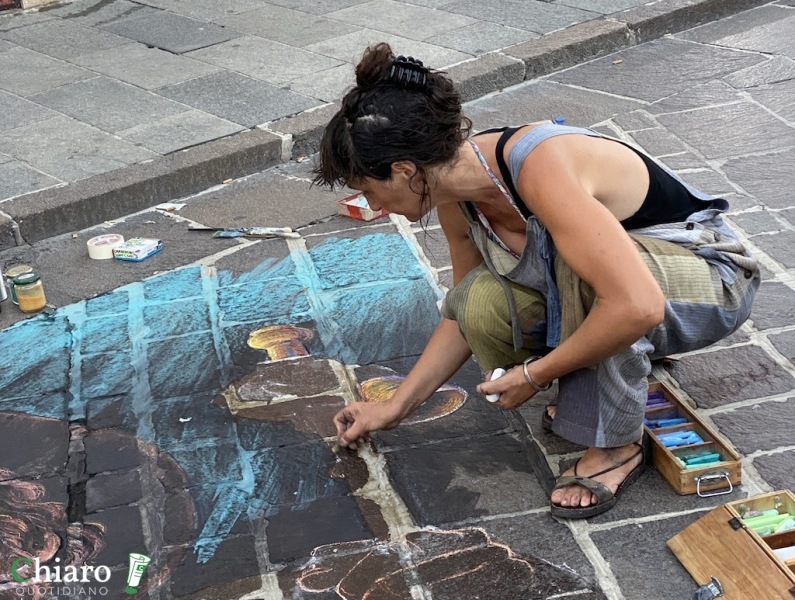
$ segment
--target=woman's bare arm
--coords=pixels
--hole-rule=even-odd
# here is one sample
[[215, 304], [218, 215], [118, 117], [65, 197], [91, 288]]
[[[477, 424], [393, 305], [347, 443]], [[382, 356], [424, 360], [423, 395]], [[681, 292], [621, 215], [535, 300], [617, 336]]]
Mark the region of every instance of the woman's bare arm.
[[532, 152], [532, 162], [524, 165], [516, 187], [530, 209], [544, 225], [552, 237], [559, 255], [575, 273], [592, 287], [597, 301], [580, 327], [566, 340], [546, 356], [530, 365], [531, 376], [541, 385], [562, 375], [597, 363], [624, 350], [663, 320], [665, 299], [661, 290], [630, 238], [614, 215], [587, 190], [600, 188], [600, 182], [585, 180], [580, 173], [607, 173], [608, 169], [599, 169], [588, 163], [598, 159], [577, 145], [575, 136], [561, 136], [542, 143]]
[[456, 286], [470, 271], [482, 263], [483, 259], [479, 251], [468, 235], [469, 225], [457, 204], [444, 204], [436, 208], [439, 221], [447, 241], [450, 252], [453, 271], [453, 282]]
[[[335, 415], [334, 420], [341, 445], [345, 446], [355, 443], [360, 438], [366, 438], [369, 433], [381, 429], [390, 429], [396, 426], [426, 400], [464, 364], [471, 354], [471, 350], [462, 335], [455, 321], [443, 318], [435, 330], [419, 359], [388, 402], [377, 404], [357, 402], [346, 407]], [[467, 235], [468, 225], [457, 206], [443, 206], [438, 209], [438, 216], [449, 245], [453, 267], [454, 282], [458, 283], [468, 272], [482, 262], [482, 257]]]

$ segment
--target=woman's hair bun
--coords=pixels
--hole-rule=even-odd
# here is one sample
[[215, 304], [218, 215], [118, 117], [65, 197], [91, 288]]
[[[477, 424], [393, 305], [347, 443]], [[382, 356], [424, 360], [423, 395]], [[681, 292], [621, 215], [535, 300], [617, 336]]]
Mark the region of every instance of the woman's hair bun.
[[370, 88], [382, 81], [388, 76], [394, 57], [391, 47], [384, 41], [366, 49], [361, 60], [356, 68], [356, 83], [359, 88]]

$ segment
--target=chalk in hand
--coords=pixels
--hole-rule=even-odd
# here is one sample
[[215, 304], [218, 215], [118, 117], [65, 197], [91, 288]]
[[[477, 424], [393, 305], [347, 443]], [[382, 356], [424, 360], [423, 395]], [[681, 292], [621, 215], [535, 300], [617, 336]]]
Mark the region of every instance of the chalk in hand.
[[[503, 368], [498, 368], [493, 371], [489, 381], [493, 381], [504, 375], [506, 372]], [[498, 401], [501, 394], [495, 393], [493, 394], [487, 394], [485, 397], [489, 402], [494, 403]]]

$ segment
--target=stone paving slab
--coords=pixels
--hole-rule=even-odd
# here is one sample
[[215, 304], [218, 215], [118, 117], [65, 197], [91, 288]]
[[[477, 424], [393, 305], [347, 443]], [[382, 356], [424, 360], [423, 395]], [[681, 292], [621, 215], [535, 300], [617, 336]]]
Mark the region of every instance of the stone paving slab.
[[[76, 65], [146, 90], [151, 90], [182, 82], [216, 72], [220, 68], [139, 43], [131, 43], [111, 50], [100, 51], [82, 56], [72, 61]], [[152, 69], [152, 63], [159, 65], [157, 69]]]
[[69, 83], [94, 77], [95, 75], [89, 71], [61, 62], [39, 53], [20, 47], [16, 46], [0, 54], [0, 66], [3, 72], [3, 77], [0, 81], [0, 88], [23, 97], [30, 96]]
[[765, 455], [754, 459], [753, 463], [754, 467], [760, 474], [771, 486], [774, 490], [787, 489], [793, 489], [795, 486], [795, 478], [793, 477], [792, 462], [795, 458], [795, 452], [789, 451]]
[[241, 73], [275, 85], [282, 85], [298, 77], [322, 71], [340, 65], [339, 61], [255, 36], [244, 36], [233, 41], [223, 43], [191, 52], [189, 56], [235, 72]]
[[344, 63], [334, 67], [330, 68], [318, 73], [308, 74], [290, 81], [289, 86], [290, 90], [303, 95], [327, 102], [332, 102], [346, 93], [352, 86], [350, 82], [355, 81], [355, 69], [352, 63]]
[[58, 232], [63, 233], [77, 229], [75, 221], [87, 227], [98, 221], [116, 218], [174, 198], [173, 189], [192, 189], [194, 193], [229, 180], [272, 166], [281, 155], [281, 141], [277, 136], [262, 130], [252, 130], [210, 142], [118, 172], [86, 179], [62, 189], [39, 192], [5, 204], [3, 208], [15, 219], [20, 235], [30, 242], [47, 238]]
[[54, 19], [11, 30], [2, 34], [2, 38], [15, 44], [58, 59], [75, 58], [88, 53], [120, 46], [129, 42], [124, 38], [95, 28], [85, 27], [66, 20]]
[[363, 27], [370, 27], [374, 23], [378, 23], [378, 30], [411, 39], [422, 40], [437, 35], [449, 32], [476, 23], [475, 19], [445, 11], [441, 11], [392, 0], [371, 0], [349, 8], [327, 14], [329, 18]]
[[336, 38], [357, 30], [356, 26], [319, 16], [309, 16], [303, 12], [272, 5], [241, 13], [233, 14], [219, 19], [218, 23], [225, 27], [247, 34], [252, 35], [302, 48], [331, 38]]
[[472, 55], [480, 55], [520, 43], [528, 40], [528, 32], [514, 27], [485, 21], [481, 21], [467, 26], [426, 38], [427, 43], [448, 48]]
[[177, 54], [181, 54], [228, 41], [239, 36], [237, 32], [226, 30], [217, 26], [166, 12], [148, 12], [142, 15], [134, 15], [102, 27], [103, 30], [152, 46]]
[[4, 92], [0, 92], [0, 101], [3, 107], [2, 115], [0, 113], [0, 131], [10, 130], [28, 123], [32, 123], [56, 116], [56, 113], [34, 102], [29, 101], [13, 94]]
[[127, 17], [138, 16], [155, 12], [151, 8], [138, 3], [125, 0], [115, 0], [111, 3], [98, 3], [93, 0], [77, 0], [61, 5], [48, 6], [40, 14], [50, 18], [56, 17], [85, 27], [102, 26]]
[[583, 10], [559, 4], [554, 5], [535, 0], [524, 2], [517, 0], [479, 0], [456, 0], [444, 7], [449, 11], [481, 20], [495, 22], [504, 25], [526, 30], [538, 34], [546, 33], [595, 18], [598, 13]]
[[[48, 175], [66, 181], [83, 178], [121, 168], [121, 167], [153, 158], [156, 154], [119, 139], [89, 125], [65, 116], [58, 116], [6, 132], [0, 142], [0, 150], [20, 160], [24, 161]], [[41, 149], [44, 144], [48, 149], [48, 153], [42, 153]]]
[[318, 104], [312, 99], [269, 84], [263, 81], [228, 71], [221, 71], [208, 75], [158, 89], [161, 95], [195, 108], [247, 127], [252, 127], [280, 115], [300, 112]]
[[[657, 41], [615, 54], [609, 58], [602, 58], [583, 66], [552, 76], [550, 80], [573, 85], [582, 85], [605, 92], [648, 102], [654, 102], [679, 91], [690, 89], [699, 83], [706, 82], [743, 68], [762, 62], [763, 57], [731, 49], [685, 43], [670, 39]], [[654, 82], [641, 77], [638, 68], [651, 69], [658, 74]], [[622, 60], [621, 64], [613, 64], [617, 60]]]
[[97, 77], [92, 79], [62, 86], [57, 89], [32, 96], [30, 100], [69, 116], [80, 122], [89, 124], [110, 133], [114, 133], [140, 125], [183, 113], [188, 110], [186, 106], [163, 98], [135, 87], [103, 77]]
[[167, 154], [179, 150], [242, 131], [243, 127], [235, 123], [199, 111], [189, 109], [174, 115], [168, 116], [141, 124], [116, 132], [118, 136], [135, 144], [142, 146], [159, 154]]
[[508, 434], [485, 437], [471, 437], [467, 440], [457, 440], [386, 453], [386, 459], [392, 481], [416, 522], [421, 526], [451, 523], [484, 516], [517, 512], [540, 508], [548, 504], [548, 498], [539, 487], [524, 445], [514, 436]]
[[795, 76], [795, 63], [792, 59], [779, 56], [775, 56], [756, 68], [751, 68], [747, 70], [742, 70], [725, 78], [730, 85], [739, 89], [744, 89], [753, 88], [761, 85], [777, 83], [790, 80]]
[[[770, 152], [782, 148], [790, 147], [793, 141], [792, 128], [775, 117], [763, 108], [750, 103], [737, 104], [672, 115], [661, 115], [658, 120], [672, 132], [692, 147], [698, 149], [707, 159], [726, 158], [753, 152]], [[704, 120], [714, 122], [718, 120], [729, 125], [724, 131], [716, 132], [711, 136], [695, 133], [695, 122]]]
[[698, 512], [686, 515], [639, 523], [620, 526], [612, 529], [591, 533], [590, 537], [604, 559], [608, 562], [617, 582], [623, 597], [641, 600], [656, 600], [662, 597], [685, 598], [693, 594], [694, 587], [688, 574], [666, 546], [665, 541], [672, 537], [701, 517], [703, 513]]
[[[504, 543], [520, 556], [535, 556], [542, 557], [550, 563], [568, 570], [578, 577], [583, 588], [591, 588], [598, 591], [599, 586], [593, 565], [583, 552], [572, 532], [564, 523], [548, 519], [545, 514], [526, 514], [524, 515], [484, 520], [475, 523], [491, 534], [496, 542]], [[603, 597], [600, 592], [593, 596], [598, 598]]]
[[567, 124], [591, 124], [602, 121], [617, 113], [635, 110], [641, 106], [637, 100], [619, 98], [563, 85], [548, 80], [544, 80], [519, 88], [510, 89], [492, 98], [471, 102], [465, 110], [468, 116], [473, 119], [476, 127], [482, 130], [502, 124], [507, 120], [518, 123], [546, 120], [558, 117], [565, 118]]
[[422, 56], [424, 62], [429, 65], [438, 64], [454, 64], [472, 58], [468, 54], [447, 48], [409, 39], [404, 37], [382, 32], [372, 28], [365, 28], [339, 37], [333, 40], [328, 40], [307, 46], [307, 50], [353, 64], [359, 63], [364, 48], [371, 44], [383, 41], [390, 44], [394, 52], [400, 54]]
[[0, 193], [4, 193], [10, 197], [16, 194], [23, 194], [31, 191], [61, 184], [61, 180], [49, 176], [37, 170], [30, 167], [23, 162], [14, 160], [10, 157], [0, 165]]

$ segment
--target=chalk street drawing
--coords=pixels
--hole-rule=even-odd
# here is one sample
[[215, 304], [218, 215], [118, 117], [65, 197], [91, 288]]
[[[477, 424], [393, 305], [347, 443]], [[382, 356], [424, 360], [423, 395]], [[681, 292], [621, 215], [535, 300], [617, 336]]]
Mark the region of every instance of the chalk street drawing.
[[434, 598], [493, 598], [499, 589], [510, 590], [513, 598], [543, 598], [569, 590], [574, 575], [571, 571], [532, 557], [525, 559], [517, 556], [509, 546], [496, 542], [481, 528], [472, 527], [452, 530], [426, 529], [415, 531], [393, 541], [368, 540], [329, 545], [316, 548], [298, 576], [298, 586], [306, 599], [326, 598], [329, 591], [346, 600], [412, 600], [412, 586], [420, 584], [428, 588]]
[[[456, 385], [444, 384], [438, 391], [401, 423], [407, 425], [426, 422], [446, 416], [461, 408], [466, 400], [467, 394], [465, 390]], [[405, 377], [401, 375], [386, 375], [362, 381], [357, 387], [357, 391], [361, 400], [374, 403], [383, 402], [389, 399]]]
[[[187, 266], [121, 287], [107, 294], [25, 320], [0, 332], [0, 410], [15, 415], [87, 427], [87, 437], [122, 433], [141, 448], [154, 448], [177, 469], [186, 513], [197, 520], [182, 525], [190, 529], [191, 560], [200, 565], [211, 561], [238, 521], [257, 521], [271, 508], [347, 491], [340, 482], [327, 475], [336, 462], [321, 438], [329, 435], [331, 405], [315, 424], [289, 423], [289, 436], [305, 436], [310, 453], [307, 464], [328, 465], [316, 479], [296, 480], [276, 493], [273, 466], [283, 459], [271, 443], [285, 430], [285, 421], [252, 418], [252, 412], [234, 414], [218, 400], [219, 394], [255, 368], [255, 362], [283, 358], [333, 361], [346, 364], [370, 364], [419, 353], [438, 318], [439, 291], [432, 287], [401, 235], [379, 233], [352, 239], [327, 238], [308, 250], [293, 251], [284, 259], [266, 259], [250, 271], [235, 272], [210, 266]], [[267, 339], [261, 331], [269, 327], [292, 328], [291, 341], [274, 343], [274, 328]], [[445, 390], [447, 409], [464, 399], [454, 390]], [[20, 473], [3, 456], [0, 465], [11, 479]], [[110, 551], [112, 530], [99, 538]], [[168, 575], [165, 563], [150, 571]], [[40, 494], [39, 488], [24, 488], [28, 494]], [[399, 305], [408, 310], [390, 310]], [[375, 265], [372, 256], [382, 257]]]
[[[20, 597], [42, 599], [60, 595], [54, 583], [19, 581], [11, 575], [11, 566], [20, 559], [15, 573], [20, 580], [35, 577], [32, 566], [34, 560], [51, 568], [57, 565], [64, 573], [66, 567], [106, 564], [113, 556], [126, 555], [131, 538], [121, 535], [117, 525], [104, 522], [101, 514], [81, 514], [80, 507], [67, 506], [66, 480], [48, 473], [59, 458], [51, 451], [63, 431], [64, 423], [50, 418], [2, 412], [0, 416], [0, 438], [7, 443], [0, 468], [0, 570], [0, 598]], [[152, 445], [136, 440], [123, 431], [105, 430], [90, 442], [95, 451], [111, 454], [124, 447], [128, 464], [139, 464], [134, 476], [160, 487], [165, 495], [169, 495], [172, 507], [181, 513], [181, 522], [171, 524], [170, 541], [188, 543], [195, 535], [196, 512], [190, 496], [180, 489], [187, 483], [179, 466], [167, 455]], [[158, 550], [150, 571], [139, 587], [139, 591], [153, 591], [164, 583], [186, 552], [185, 546], [172, 545]], [[94, 480], [98, 493], [118, 493], [119, 480]], [[129, 488], [125, 500], [136, 504], [142, 500], [141, 489]], [[162, 532], [166, 525], [161, 518], [154, 517], [146, 523], [151, 530]], [[80, 426], [72, 426], [71, 441], [84, 440], [88, 432]], [[116, 575], [106, 586], [121, 591], [123, 578]], [[24, 439], [34, 439], [44, 443], [38, 445], [23, 444]], [[72, 487], [80, 487], [80, 481], [70, 481]]]

